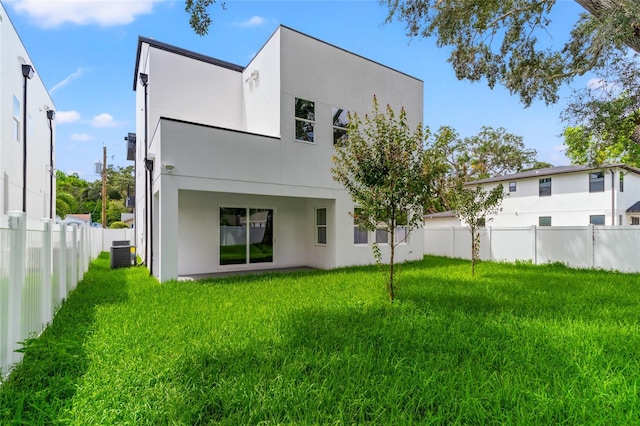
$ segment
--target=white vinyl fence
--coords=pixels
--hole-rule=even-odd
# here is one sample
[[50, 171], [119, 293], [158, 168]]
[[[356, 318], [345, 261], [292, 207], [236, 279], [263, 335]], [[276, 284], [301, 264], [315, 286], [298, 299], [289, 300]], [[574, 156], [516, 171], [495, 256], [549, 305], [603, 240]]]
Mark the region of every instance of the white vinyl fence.
[[108, 251], [113, 240], [133, 239], [133, 230], [115, 230], [86, 227], [67, 226], [62, 224], [53, 224], [50, 219], [44, 219], [40, 222], [27, 221], [24, 212], [9, 212], [9, 216], [0, 216], [0, 376], [5, 377], [13, 365], [21, 360], [21, 354], [14, 351], [20, 347], [18, 342], [39, 335], [49, 322], [66, 297], [76, 286], [88, 269], [89, 263], [99, 255], [101, 251]]
[[[582, 268], [595, 268], [628, 272], [640, 272], [640, 226], [590, 226], [554, 227], [492, 227], [482, 228], [480, 234], [480, 258], [484, 260], [514, 261], [519, 260], [530, 261], [535, 264], [554, 262], [561, 262], [571, 267]], [[471, 235], [468, 229], [463, 227], [452, 227], [432, 228], [426, 227], [424, 231], [425, 240], [424, 245], [425, 254], [471, 259]]]

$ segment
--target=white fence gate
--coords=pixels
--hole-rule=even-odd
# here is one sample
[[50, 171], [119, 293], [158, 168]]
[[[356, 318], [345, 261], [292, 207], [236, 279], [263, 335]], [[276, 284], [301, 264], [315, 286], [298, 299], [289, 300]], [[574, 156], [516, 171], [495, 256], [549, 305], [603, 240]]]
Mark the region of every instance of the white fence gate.
[[0, 374], [5, 377], [13, 365], [21, 360], [22, 354], [14, 351], [20, 347], [18, 342], [39, 334], [52, 319], [55, 312], [67, 296], [76, 286], [88, 269], [89, 263], [99, 255], [101, 251], [107, 251], [113, 240], [129, 240], [134, 237], [133, 230], [115, 230], [86, 227], [67, 226], [63, 224], [53, 224], [50, 219], [44, 219], [40, 222], [28, 222], [23, 212], [9, 212], [9, 216], [0, 216]]
[[[640, 272], [640, 226], [590, 226], [554, 227], [489, 227], [480, 229], [480, 258], [484, 260], [499, 260], [510, 261], [523, 260], [538, 264], [553, 262], [561, 262], [569, 266], [579, 268], [596, 268], [626, 272]], [[424, 242], [425, 254], [471, 259], [471, 235], [468, 229], [463, 227], [426, 227], [424, 231]]]

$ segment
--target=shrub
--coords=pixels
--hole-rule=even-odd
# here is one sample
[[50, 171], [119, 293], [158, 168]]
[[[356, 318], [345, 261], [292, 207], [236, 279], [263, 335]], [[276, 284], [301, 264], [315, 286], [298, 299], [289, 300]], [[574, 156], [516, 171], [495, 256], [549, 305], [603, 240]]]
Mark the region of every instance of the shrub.
[[124, 229], [129, 227], [127, 224], [121, 221], [114, 221], [116, 222], [112, 222], [110, 226], [111, 229]]

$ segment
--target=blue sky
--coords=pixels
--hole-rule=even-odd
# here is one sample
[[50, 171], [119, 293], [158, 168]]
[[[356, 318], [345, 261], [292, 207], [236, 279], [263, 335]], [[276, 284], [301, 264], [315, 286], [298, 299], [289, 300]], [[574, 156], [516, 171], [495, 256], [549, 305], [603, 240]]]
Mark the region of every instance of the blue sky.
[[[539, 101], [525, 110], [514, 96], [500, 87], [489, 89], [484, 82], [473, 84], [457, 80], [447, 61], [448, 51], [436, 48], [434, 40], [408, 39], [402, 23], [383, 24], [388, 9], [375, 1], [226, 1], [226, 11], [216, 4], [211, 7], [213, 22], [207, 37], [196, 36], [188, 24], [188, 16], [184, 11], [184, 1], [152, 0], [2, 0], [30, 56], [37, 72], [50, 92], [56, 107], [57, 141], [56, 168], [66, 173], [76, 172], [86, 180], [95, 180], [94, 163], [102, 158], [102, 145], [108, 148], [109, 163], [118, 166], [131, 165], [126, 160], [124, 135], [135, 130], [135, 102], [132, 88], [138, 35], [144, 36], [240, 65], [246, 65], [277, 27], [282, 24], [424, 80], [424, 123], [434, 130], [443, 125], [451, 125], [463, 136], [475, 135], [483, 125], [506, 128], [509, 132], [523, 136], [526, 145], [537, 150], [539, 160], [558, 165], [569, 164], [562, 151], [560, 111], [571, 90], [567, 87], [562, 89], [560, 103], [550, 107]], [[573, 0], [560, 0], [554, 8], [554, 22], [549, 31], [549, 43], [560, 45], [566, 38], [581, 9]], [[583, 87], [589, 82], [589, 75], [574, 81], [573, 87]]]

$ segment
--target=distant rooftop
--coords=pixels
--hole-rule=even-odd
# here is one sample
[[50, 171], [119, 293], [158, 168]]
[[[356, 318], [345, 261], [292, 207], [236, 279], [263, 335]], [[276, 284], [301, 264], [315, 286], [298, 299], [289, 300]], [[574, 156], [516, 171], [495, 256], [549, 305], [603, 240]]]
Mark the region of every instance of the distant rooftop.
[[562, 166], [538, 169], [507, 175], [467, 182], [464, 186], [470, 186], [478, 184], [507, 181], [529, 178], [578, 172], [585, 171], [610, 169], [611, 168], [621, 168], [633, 173], [640, 175], [640, 169], [623, 164], [605, 164], [597, 166], [578, 165]]

